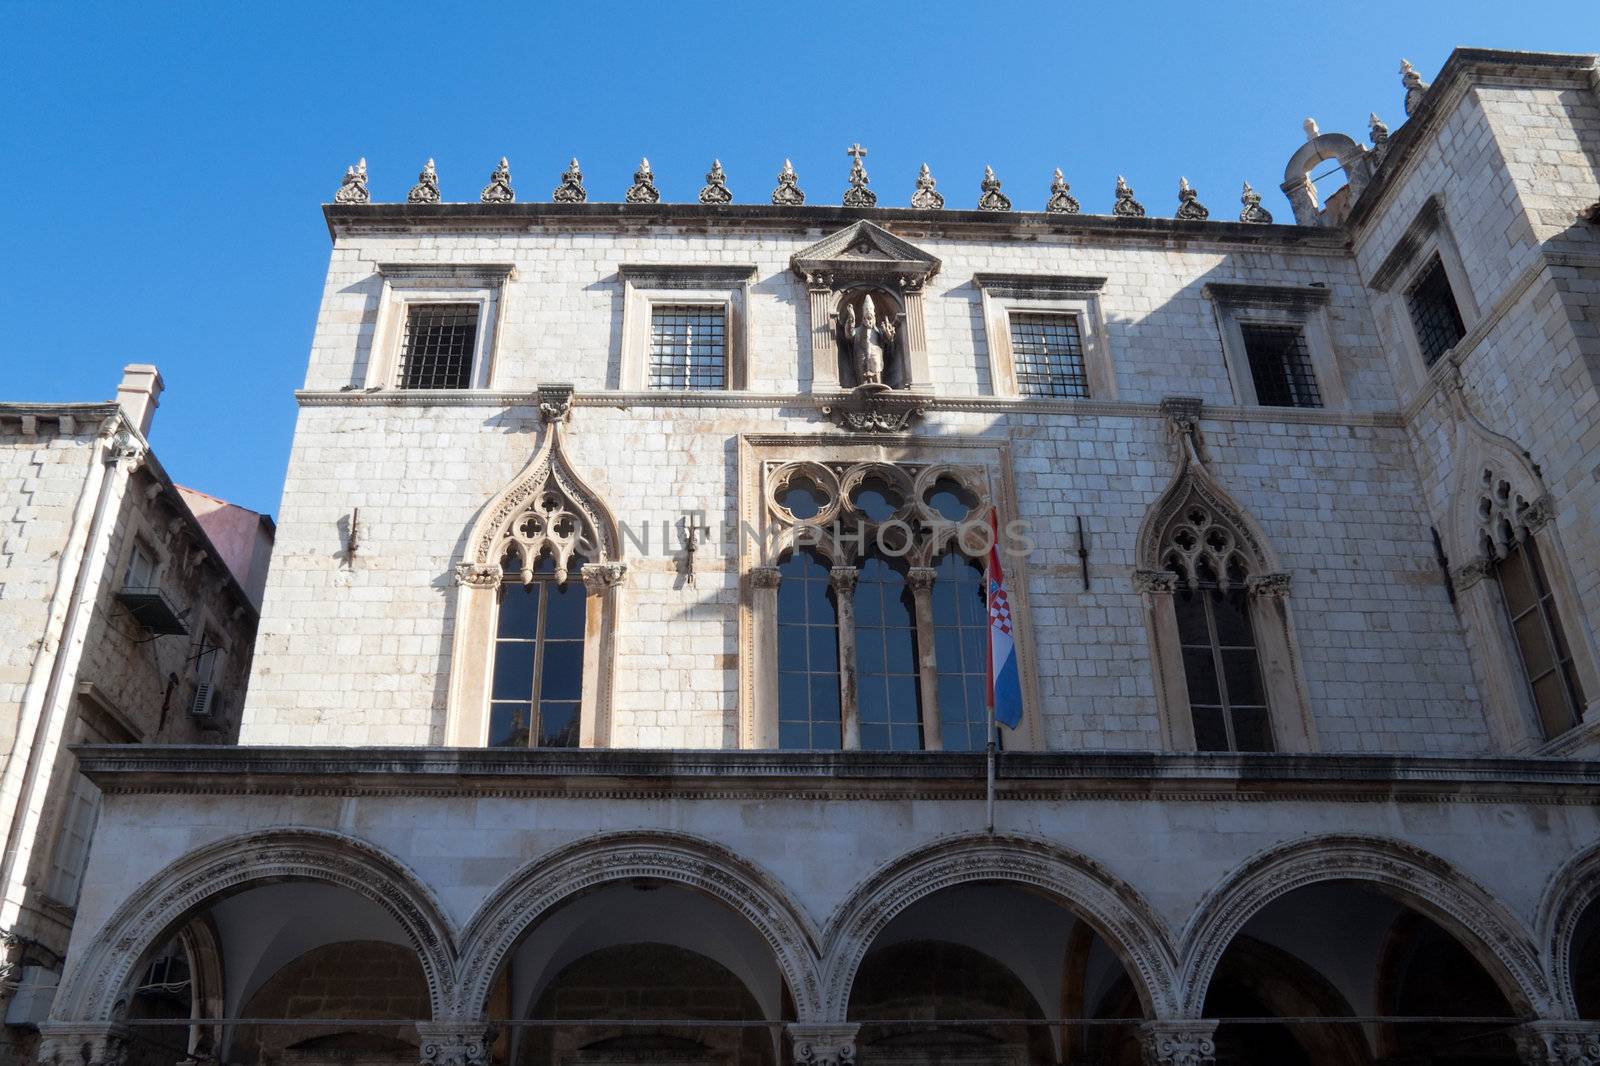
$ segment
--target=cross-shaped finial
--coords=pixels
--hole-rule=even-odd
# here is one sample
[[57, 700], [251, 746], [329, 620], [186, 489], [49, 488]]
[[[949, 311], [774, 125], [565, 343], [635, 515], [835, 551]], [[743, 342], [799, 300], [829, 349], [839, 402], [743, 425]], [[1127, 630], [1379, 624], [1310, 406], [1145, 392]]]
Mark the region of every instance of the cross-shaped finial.
[[863, 157], [867, 155], [868, 151], [857, 142], [847, 149], [847, 155], [851, 156], [858, 162]]

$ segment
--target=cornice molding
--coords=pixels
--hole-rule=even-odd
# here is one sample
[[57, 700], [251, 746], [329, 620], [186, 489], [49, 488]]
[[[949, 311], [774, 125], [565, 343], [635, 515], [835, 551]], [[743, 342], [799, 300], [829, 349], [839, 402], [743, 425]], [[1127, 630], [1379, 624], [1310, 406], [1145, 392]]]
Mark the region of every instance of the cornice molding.
[[750, 264], [723, 265], [719, 264], [624, 264], [618, 267], [618, 275], [624, 280], [646, 288], [712, 288], [744, 284], [754, 280], [758, 270], [757, 266]]
[[1294, 310], [1315, 310], [1331, 303], [1331, 290], [1323, 286], [1277, 285], [1246, 283], [1209, 282], [1202, 286], [1202, 296], [1222, 306], [1232, 308], [1286, 308]]
[[[573, 394], [572, 405], [584, 408], [644, 409], [673, 408], [795, 409], [820, 415], [823, 408], [849, 399], [849, 391], [835, 390], [803, 393], [623, 391], [603, 390]], [[529, 408], [529, 418], [538, 417], [537, 391], [383, 389], [375, 391], [299, 390], [294, 394], [300, 407], [418, 407]], [[943, 411], [968, 413], [1165, 419], [1159, 404], [1083, 399], [1012, 398], [985, 396], [936, 396], [920, 392], [911, 394], [932, 414]], [[1250, 407], [1206, 404], [1204, 417], [1208, 421], [1400, 428], [1404, 423], [1399, 412], [1354, 412], [1341, 410]]]
[[1101, 292], [1109, 278], [1103, 276], [1056, 275], [1015, 273], [980, 273], [973, 274], [973, 281], [980, 288], [1000, 298], [1019, 299], [1046, 299], [1086, 295]]
[[378, 263], [374, 269], [377, 274], [392, 281], [427, 282], [469, 282], [488, 285], [497, 285], [507, 280], [516, 280], [516, 266], [511, 263], [449, 263], [406, 262], [402, 263]]
[[[620, 749], [519, 750], [495, 749], [79, 745], [72, 748], [87, 776], [105, 791], [123, 794], [498, 795], [662, 799], [970, 799], [984, 791], [983, 753], [812, 752]], [[1519, 802], [1600, 805], [1600, 794], [1593, 787], [1600, 763], [1565, 759], [1499, 757], [1469, 758], [1401, 755], [1268, 755], [1129, 752], [1005, 753], [1000, 764], [1000, 795], [1006, 799], [1048, 801], [1133, 798], [1170, 798], [1212, 802], [1334, 798], [1370, 802]]]

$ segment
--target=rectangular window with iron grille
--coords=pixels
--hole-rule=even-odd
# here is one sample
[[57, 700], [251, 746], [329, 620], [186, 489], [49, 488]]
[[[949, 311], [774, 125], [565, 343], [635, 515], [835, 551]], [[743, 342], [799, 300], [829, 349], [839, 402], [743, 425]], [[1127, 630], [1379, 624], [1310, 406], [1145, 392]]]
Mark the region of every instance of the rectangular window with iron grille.
[[1242, 324], [1241, 329], [1258, 403], [1268, 406], [1311, 408], [1321, 407], [1322, 403], [1303, 329], [1292, 325]]
[[1022, 395], [1052, 397], [1085, 397], [1089, 395], [1081, 335], [1077, 316], [1068, 314], [1011, 313], [1009, 323], [1018, 392]]
[[478, 304], [471, 303], [417, 304], [408, 305], [400, 370], [400, 387], [410, 389], [463, 389], [471, 386], [479, 312]]
[[1456, 345], [1465, 334], [1465, 327], [1442, 260], [1436, 255], [1428, 266], [1406, 292], [1405, 299], [1425, 365], [1432, 366], [1444, 352]]
[[649, 388], [668, 390], [720, 390], [726, 388], [727, 372], [726, 341], [726, 315], [723, 307], [692, 305], [657, 305], [652, 308], [649, 365]]

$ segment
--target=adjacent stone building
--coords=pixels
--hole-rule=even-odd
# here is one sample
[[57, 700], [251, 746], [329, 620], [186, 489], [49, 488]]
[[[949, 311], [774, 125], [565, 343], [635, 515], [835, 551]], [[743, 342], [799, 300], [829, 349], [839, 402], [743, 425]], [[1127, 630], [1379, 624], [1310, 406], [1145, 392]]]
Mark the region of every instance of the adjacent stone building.
[[[235, 574], [187, 503], [190, 491], [173, 483], [146, 444], [163, 379], [152, 365], [129, 365], [113, 402], [61, 404], [0, 403], [0, 515], [0, 633], [0, 720], [5, 752], [0, 808], [6, 829], [0, 921], [5, 953], [0, 979], [6, 1026], [0, 1055], [13, 1061], [28, 1053], [60, 977], [102, 797], [67, 748], [73, 744], [232, 744], [237, 735], [260, 604], [241, 585], [249, 570]], [[248, 517], [263, 578], [271, 545], [271, 519], [216, 501]]]
[[[1283, 178], [1293, 224], [1275, 223], [1247, 184], [1237, 220], [1178, 181], [1170, 218], [1119, 177], [1108, 214], [1088, 213], [1064, 176], [1025, 190], [990, 173], [959, 194], [923, 168], [911, 208], [878, 207], [859, 144], [840, 200], [786, 162], [771, 195], [714, 164], [698, 204], [662, 203], [649, 162], [607, 203], [573, 161], [543, 203], [503, 158], [476, 202], [448, 202], [431, 159], [404, 203], [373, 203], [363, 160], [324, 210], [334, 246], [300, 409], [239, 747], [81, 747], [78, 759], [106, 795], [63, 984], [44, 1027], [43, 1060], [627, 1064], [1600, 1062], [1600, 719], [1600, 109], [1596, 57], [1457, 50], [1430, 87], [1407, 65], [1404, 124], [1372, 123], [1369, 145], [1311, 123]], [[1021, 720], [1001, 731], [991, 816], [986, 781], [988, 633], [1014, 640]], [[1323, 197], [1307, 175], [1332, 162], [1345, 184]]]

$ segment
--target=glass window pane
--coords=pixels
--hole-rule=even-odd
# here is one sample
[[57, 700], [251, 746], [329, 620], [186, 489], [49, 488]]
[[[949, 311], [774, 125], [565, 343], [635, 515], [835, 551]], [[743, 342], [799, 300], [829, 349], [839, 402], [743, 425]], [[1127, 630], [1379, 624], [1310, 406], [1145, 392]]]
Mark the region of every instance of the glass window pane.
[[550, 639], [571, 639], [584, 637], [586, 590], [581, 580], [574, 575], [562, 586], [546, 583], [546, 637]]
[[822, 750], [838, 750], [842, 748], [841, 726], [837, 719], [830, 721], [818, 721], [812, 729], [813, 747]]
[[923, 746], [920, 726], [896, 724], [891, 727], [891, 743], [894, 750], [904, 751], [911, 750], [920, 750]]
[[540, 739], [539, 746], [547, 748], [564, 748], [577, 747], [579, 742], [578, 729], [578, 704], [563, 702], [556, 703], [544, 702], [540, 706]]
[[580, 641], [551, 642], [545, 644], [540, 693], [541, 700], [577, 700], [581, 698], [582, 684], [583, 647]]
[[1523, 550], [1514, 546], [1496, 567], [1507, 608], [1513, 616], [1519, 615], [1535, 604], [1536, 594]]
[[541, 585], [523, 586], [519, 584], [503, 585], [498, 626], [498, 636], [520, 638], [531, 640], [536, 636]]
[[920, 721], [918, 690], [918, 681], [914, 676], [900, 675], [889, 679], [888, 700], [888, 720], [900, 724], [914, 724]]
[[1212, 649], [1208, 647], [1184, 649], [1183, 654], [1186, 681], [1191, 704], [1217, 704], [1221, 699], [1215, 671]]
[[838, 634], [833, 626], [810, 626], [809, 631], [810, 653], [810, 668], [813, 673], [822, 672], [836, 674], [838, 667]]
[[1559, 672], [1551, 672], [1533, 683], [1532, 687], [1534, 700], [1546, 737], [1554, 737], [1570, 729], [1575, 723], [1575, 718], [1569, 702], [1565, 679]]
[[1552, 669], [1555, 664], [1546, 638], [1543, 620], [1538, 611], [1531, 611], [1514, 623], [1514, 628], [1528, 676], [1531, 680], [1536, 679]]
[[888, 679], [881, 675], [862, 675], [858, 682], [858, 699], [859, 715], [862, 722], [887, 722], [889, 717], [888, 708]]
[[1197, 749], [1201, 751], [1228, 751], [1229, 746], [1221, 707], [1214, 705], [1199, 705], [1191, 703], [1191, 711], [1193, 718]]
[[887, 724], [874, 724], [862, 720], [860, 727], [861, 750], [890, 750], [890, 732]]
[[786, 750], [804, 750], [811, 747], [809, 722], [781, 721], [779, 725], [779, 747]]
[[531, 642], [500, 642], [497, 647], [491, 693], [493, 700], [530, 700], [532, 696], [533, 670], [535, 645]]
[[780, 629], [780, 638], [778, 642], [779, 666], [780, 672], [806, 673], [809, 661], [805, 639], [805, 631], [801, 629], [798, 635], [785, 633]]
[[837, 675], [813, 675], [810, 680], [810, 697], [813, 722], [831, 722], [837, 724], [840, 717], [840, 693]]
[[526, 702], [510, 703], [495, 702], [491, 706], [490, 725], [488, 742], [490, 747], [528, 747], [530, 736], [531, 704]]
[[1257, 660], [1253, 649], [1240, 650], [1223, 650], [1221, 654], [1228, 698], [1230, 705], [1260, 705], [1264, 703]]
[[1253, 647], [1255, 643], [1248, 613], [1248, 606], [1242, 593], [1234, 592], [1225, 595], [1218, 592], [1213, 592], [1211, 602], [1213, 616], [1216, 628], [1218, 645], [1222, 647]]
[[1235, 705], [1232, 710], [1236, 751], [1270, 752], [1274, 750], [1269, 717], [1266, 708], [1261, 706], [1239, 706]]
[[1210, 640], [1203, 600], [1204, 592], [1185, 589], [1174, 594], [1174, 606], [1178, 626], [1180, 642], [1184, 645], [1208, 646]]

